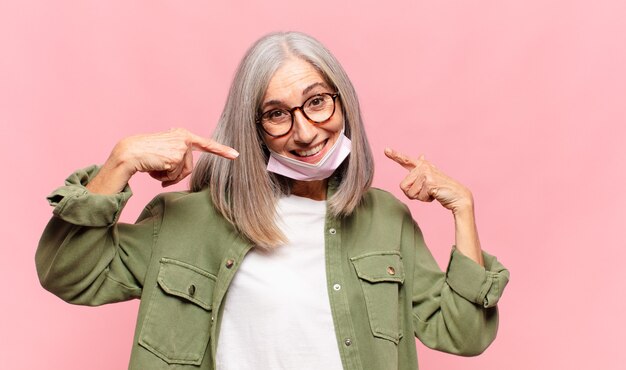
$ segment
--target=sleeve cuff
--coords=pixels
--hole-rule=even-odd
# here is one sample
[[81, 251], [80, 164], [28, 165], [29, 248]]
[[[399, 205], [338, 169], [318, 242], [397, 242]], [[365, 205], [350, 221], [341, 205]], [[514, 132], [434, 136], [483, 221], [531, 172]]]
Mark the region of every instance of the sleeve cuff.
[[481, 266], [477, 263], [464, 255], [453, 247], [447, 272], [447, 282], [451, 289], [464, 298], [486, 308], [495, 306], [502, 295], [503, 291], [509, 280], [509, 271], [493, 256], [483, 251], [483, 256], [485, 267]]
[[69, 176], [65, 181], [65, 185], [52, 192], [47, 198], [50, 205], [54, 207], [53, 214], [67, 222], [72, 224], [84, 226], [101, 227], [113, 225], [118, 219], [122, 209], [132, 194], [129, 184], [119, 193], [110, 195], [94, 194], [90, 192], [85, 186], [98, 172], [100, 168], [94, 165], [86, 168], [78, 170]]

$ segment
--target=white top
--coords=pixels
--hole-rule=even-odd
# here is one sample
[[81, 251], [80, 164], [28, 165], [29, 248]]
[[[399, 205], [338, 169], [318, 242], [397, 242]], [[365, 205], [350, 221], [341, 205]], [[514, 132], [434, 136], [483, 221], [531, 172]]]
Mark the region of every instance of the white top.
[[267, 253], [254, 247], [243, 260], [231, 283], [225, 299], [216, 357], [217, 370], [308, 370], [341, 370], [342, 366], [331, 313], [326, 277], [324, 233], [326, 202], [295, 196], [280, 198], [277, 207], [279, 226], [288, 239], [288, 244]]

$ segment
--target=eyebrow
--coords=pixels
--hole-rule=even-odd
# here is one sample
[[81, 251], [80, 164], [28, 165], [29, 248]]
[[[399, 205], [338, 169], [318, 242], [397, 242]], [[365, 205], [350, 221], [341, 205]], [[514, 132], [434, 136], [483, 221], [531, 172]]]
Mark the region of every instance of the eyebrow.
[[[316, 82], [306, 87], [302, 92], [302, 96], [306, 95], [308, 93], [315, 88], [319, 86], [323, 87], [330, 90], [329, 86], [326, 83], [322, 82]], [[265, 109], [267, 106], [272, 105], [279, 105], [284, 104], [282, 101], [278, 100], [271, 100], [266, 102], [262, 105], [261, 110]]]
[[316, 87], [319, 86], [329, 89], [328, 85], [326, 83], [322, 82], [317, 82], [312, 84], [303, 90], [302, 95], [304, 96]]

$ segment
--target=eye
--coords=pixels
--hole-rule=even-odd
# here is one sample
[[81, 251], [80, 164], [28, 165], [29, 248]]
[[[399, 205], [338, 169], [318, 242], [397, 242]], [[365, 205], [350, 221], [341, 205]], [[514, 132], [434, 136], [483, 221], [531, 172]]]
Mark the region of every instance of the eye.
[[311, 105], [319, 105], [323, 103], [323, 99], [320, 97], [315, 97], [313, 100], [312, 98]]
[[280, 110], [274, 110], [269, 112], [268, 116], [270, 119], [274, 119], [282, 117], [284, 114], [284, 112]]
[[332, 98], [326, 95], [320, 94], [312, 97], [305, 103], [305, 109], [309, 111], [322, 111], [328, 109], [332, 106]]
[[263, 114], [262, 119], [265, 122], [277, 123], [281, 123], [289, 120], [289, 112], [286, 111], [281, 109], [274, 109], [276, 110], [271, 110]]
[[318, 96], [315, 96], [309, 100], [309, 104], [308, 105], [312, 107], [319, 106], [324, 104], [324, 97], [320, 95], [316, 95]]

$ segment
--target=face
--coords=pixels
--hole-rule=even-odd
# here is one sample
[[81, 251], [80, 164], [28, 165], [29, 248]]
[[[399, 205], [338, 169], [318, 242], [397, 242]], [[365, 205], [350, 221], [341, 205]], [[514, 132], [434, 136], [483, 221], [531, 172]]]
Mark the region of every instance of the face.
[[[269, 149], [281, 155], [301, 161], [314, 164], [320, 161], [337, 140], [343, 127], [343, 117], [339, 99], [335, 99], [336, 108], [333, 116], [324, 123], [316, 123], [309, 121], [299, 109], [293, 112], [294, 121], [291, 131], [280, 137], [273, 137], [263, 132], [264, 140]], [[262, 101], [261, 112], [266, 112], [275, 109], [289, 109], [300, 106], [309, 98], [318, 94], [335, 92], [326, 82], [322, 76], [309, 62], [296, 58], [287, 61], [279, 68], [271, 79]]]

